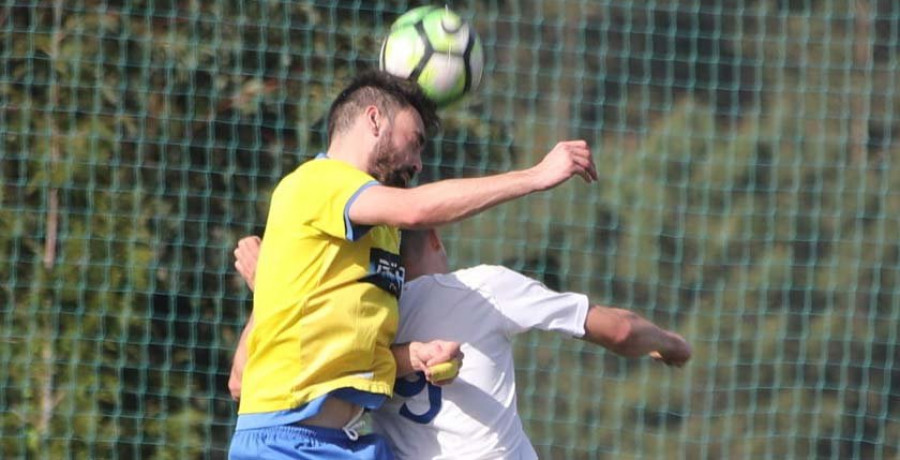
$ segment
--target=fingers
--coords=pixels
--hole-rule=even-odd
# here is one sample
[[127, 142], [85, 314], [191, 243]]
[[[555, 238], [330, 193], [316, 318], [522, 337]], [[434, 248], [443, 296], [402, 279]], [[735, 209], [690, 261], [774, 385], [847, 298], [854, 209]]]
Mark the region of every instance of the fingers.
[[456, 357], [462, 357], [462, 353], [458, 342], [439, 340], [433, 340], [422, 344], [417, 348], [415, 352], [417, 360], [421, 361], [426, 367], [431, 366], [448, 361]]
[[581, 139], [576, 140], [559, 141], [558, 145], [562, 145], [566, 146], [586, 149], [589, 147], [586, 141]]
[[586, 154], [580, 155], [576, 154], [572, 159], [577, 167], [576, 172], [586, 183], [592, 183], [598, 179], [595, 167], [590, 157], [590, 152], [586, 150]]
[[673, 357], [665, 356], [658, 351], [652, 351], [647, 355], [656, 361], [660, 362], [666, 365], [680, 368], [686, 363], [687, 359], [682, 357]]
[[594, 162], [592, 158], [589, 153], [588, 159], [589, 161], [589, 167], [588, 165], [587, 171], [588, 175], [594, 180], [592, 181], [597, 181], [599, 180], [599, 176]]
[[586, 141], [582, 140], [571, 140], [558, 142], [554, 147], [535, 168], [534, 184], [537, 190], [545, 190], [553, 188], [577, 175], [581, 177], [586, 183], [596, 182], [599, 178], [595, 164], [592, 158], [591, 151]]
[[457, 342], [438, 340], [434, 340], [427, 343], [419, 356], [424, 365], [424, 373], [427, 380], [431, 383], [437, 385], [443, 385], [452, 382], [464, 357], [460, 349], [460, 344]]
[[575, 156], [573, 158], [580, 168], [579, 174], [586, 178], [585, 180], [590, 183], [598, 180], [598, 176], [595, 164], [592, 157], [590, 149], [584, 141], [580, 141], [581, 143], [575, 148], [573, 153]]
[[576, 167], [574, 173], [579, 175], [585, 182], [590, 183], [597, 181], [599, 177], [594, 163], [592, 157], [590, 149], [586, 141], [582, 140], [575, 140], [571, 141], [565, 141], [558, 144], [559, 147], [565, 150], [569, 157]]
[[255, 270], [258, 260], [259, 251], [261, 246], [261, 239], [257, 236], [249, 236], [241, 239], [233, 252], [234, 256], [236, 260], [234, 264], [235, 268], [249, 286], [251, 290], [254, 289]]
[[589, 174], [585, 171], [577, 171], [576, 174], [581, 177], [584, 181], [584, 182], [589, 184], [593, 182]]
[[260, 238], [255, 236], [251, 236], [240, 239], [233, 253], [237, 261], [242, 261], [246, 263], [252, 263], [255, 267], [255, 263], [258, 258], [261, 242]]
[[244, 254], [246, 258], [256, 259], [257, 258], [261, 242], [260, 238], [256, 236], [248, 236], [239, 240], [237, 247], [234, 251], [235, 256], [237, 257], [239, 253]]
[[462, 359], [464, 356], [460, 349], [460, 344], [457, 342], [436, 340], [431, 342], [430, 355], [425, 361], [426, 365], [429, 367], [455, 359]]

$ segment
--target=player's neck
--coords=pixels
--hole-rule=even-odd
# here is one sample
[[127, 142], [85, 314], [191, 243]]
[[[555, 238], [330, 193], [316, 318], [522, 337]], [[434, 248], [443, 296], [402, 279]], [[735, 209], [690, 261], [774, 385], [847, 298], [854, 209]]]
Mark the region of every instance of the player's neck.
[[348, 163], [362, 171], [368, 172], [369, 158], [369, 154], [361, 152], [368, 152], [372, 150], [371, 146], [367, 146], [360, 142], [355, 141], [352, 135], [343, 136], [339, 139], [335, 139], [329, 146], [326, 155], [330, 158]]

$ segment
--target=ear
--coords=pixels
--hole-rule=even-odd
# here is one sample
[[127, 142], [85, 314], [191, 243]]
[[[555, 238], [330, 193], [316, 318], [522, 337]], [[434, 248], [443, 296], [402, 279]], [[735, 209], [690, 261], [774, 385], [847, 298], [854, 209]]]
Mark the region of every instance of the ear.
[[373, 135], [376, 137], [380, 137], [380, 131], [381, 125], [380, 120], [382, 116], [379, 109], [374, 105], [368, 105], [365, 110], [365, 122], [368, 128], [372, 130]]

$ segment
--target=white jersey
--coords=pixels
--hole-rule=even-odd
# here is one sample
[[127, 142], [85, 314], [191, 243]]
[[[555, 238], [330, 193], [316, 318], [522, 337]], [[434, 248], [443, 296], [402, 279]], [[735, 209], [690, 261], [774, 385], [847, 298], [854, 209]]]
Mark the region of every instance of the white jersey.
[[375, 430], [387, 437], [397, 459], [536, 459], [537, 455], [525, 433], [516, 408], [516, 390], [511, 337], [533, 328], [556, 331], [578, 337], [582, 337], [589, 304], [587, 297], [580, 294], [554, 292], [537, 281], [503, 267], [482, 265], [452, 273], [420, 277], [406, 284], [400, 300], [400, 321], [396, 342], [425, 341], [438, 339], [458, 341], [465, 356], [459, 375], [453, 383], [440, 387], [427, 384], [420, 374], [397, 381], [393, 397], [371, 415]]

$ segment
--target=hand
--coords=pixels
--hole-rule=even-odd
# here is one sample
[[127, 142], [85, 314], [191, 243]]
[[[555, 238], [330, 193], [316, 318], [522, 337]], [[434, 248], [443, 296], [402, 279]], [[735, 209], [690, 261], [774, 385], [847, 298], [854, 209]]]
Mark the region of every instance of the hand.
[[434, 340], [426, 343], [416, 342], [410, 342], [410, 357], [412, 366], [415, 370], [424, 372], [427, 382], [440, 386], [453, 382], [453, 378], [441, 381], [433, 381], [430, 369], [431, 366], [450, 361], [454, 359], [462, 360], [464, 356], [460, 349], [460, 345], [458, 342], [439, 340]]
[[540, 190], [550, 189], [560, 184], [575, 175], [580, 175], [588, 184], [599, 179], [587, 142], [580, 140], [559, 142], [544, 158], [539, 164], [532, 168], [532, 172], [536, 175], [536, 184]]
[[240, 401], [241, 391], [241, 376], [234, 373], [232, 373], [229, 379], [228, 386], [229, 392], [233, 401], [238, 402]]
[[690, 359], [692, 351], [690, 345], [679, 335], [674, 333], [670, 333], [670, 343], [667, 349], [650, 352], [649, 354], [653, 359], [669, 366], [681, 367]]
[[234, 266], [247, 284], [250, 289], [254, 291], [255, 285], [255, 274], [261, 243], [260, 237], [255, 236], [247, 236], [238, 241], [238, 245], [234, 251], [234, 255], [236, 259]]

